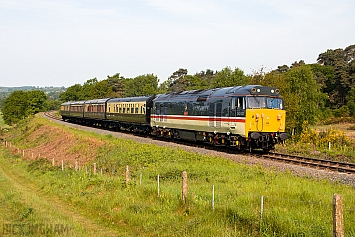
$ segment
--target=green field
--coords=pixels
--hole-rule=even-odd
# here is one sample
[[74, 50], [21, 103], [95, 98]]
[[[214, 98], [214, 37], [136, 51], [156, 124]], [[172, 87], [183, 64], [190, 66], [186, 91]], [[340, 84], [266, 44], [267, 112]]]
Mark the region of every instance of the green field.
[[[20, 124], [16, 128], [5, 134], [3, 138], [12, 142], [15, 147], [33, 152], [40, 151], [47, 158], [28, 161], [22, 159], [21, 154], [16, 154], [16, 149], [12, 147], [12, 151], [2, 146], [0, 150], [0, 207], [4, 213], [1, 217], [2, 231], [7, 230], [13, 225], [26, 223], [59, 224], [67, 228], [65, 234], [75, 236], [232, 236], [332, 236], [332, 198], [335, 193], [342, 195], [344, 203], [345, 236], [355, 236], [355, 191], [353, 187], [322, 180], [296, 177], [289, 172], [283, 173], [257, 166], [251, 166], [235, 163], [225, 159], [188, 152], [177, 148], [161, 147], [151, 144], [142, 144], [134, 141], [99, 135], [65, 127], [40, 118], [35, 118], [28, 123]], [[188, 196], [186, 202], [181, 201], [181, 171], [188, 171]], [[58, 160], [65, 159], [65, 171], [62, 170], [59, 162], [52, 168], [51, 158]], [[125, 183], [125, 170], [127, 164], [130, 168], [130, 183]], [[71, 145], [62, 150], [58, 149], [64, 138]], [[74, 170], [74, 159], [80, 159], [80, 170]], [[93, 163], [97, 164], [97, 174], [93, 175]], [[212, 209], [212, 187], [214, 187], [214, 209]], [[157, 176], [159, 175], [159, 196]], [[262, 197], [264, 202], [261, 210]]]

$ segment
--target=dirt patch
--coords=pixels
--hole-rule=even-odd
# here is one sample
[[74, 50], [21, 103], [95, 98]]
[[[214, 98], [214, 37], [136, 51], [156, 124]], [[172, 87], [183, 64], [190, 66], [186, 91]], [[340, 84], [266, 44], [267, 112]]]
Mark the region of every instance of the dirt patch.
[[341, 123], [339, 124], [323, 125], [319, 126], [315, 126], [314, 129], [319, 132], [321, 131], [325, 131], [330, 129], [330, 128], [334, 130], [341, 130], [347, 136], [352, 139], [355, 139], [355, 130], [348, 130], [348, 128], [354, 126], [354, 124], [350, 123]]
[[74, 167], [76, 161], [80, 164], [88, 163], [96, 158], [97, 149], [105, 144], [103, 141], [88, 137], [83, 137], [79, 135], [75, 135], [63, 129], [46, 125], [42, 125], [29, 135], [25, 140], [30, 144], [38, 144], [34, 147], [28, 148], [23, 151], [13, 148], [14, 152], [23, 152], [25, 159], [37, 159], [40, 157], [50, 160], [54, 158], [56, 165], [61, 164], [62, 159], [67, 165], [71, 165]]

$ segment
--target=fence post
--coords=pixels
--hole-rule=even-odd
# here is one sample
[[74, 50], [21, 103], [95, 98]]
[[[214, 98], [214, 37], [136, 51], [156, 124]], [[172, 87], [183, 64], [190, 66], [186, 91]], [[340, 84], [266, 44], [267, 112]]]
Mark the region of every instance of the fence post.
[[261, 200], [260, 215], [260, 233], [262, 229], [263, 214], [264, 208], [264, 196], [261, 196]]
[[213, 212], [215, 208], [214, 209], [214, 205], [215, 199], [214, 201], [215, 197], [214, 193], [215, 189], [214, 191], [214, 184], [212, 187], [212, 208]]
[[54, 168], [55, 164], [55, 160], [56, 159], [52, 158], [52, 165]]
[[62, 171], [64, 171], [64, 161], [62, 159]]
[[140, 172], [140, 186], [142, 186], [142, 172]]
[[188, 187], [187, 182], [187, 173], [188, 172], [184, 171], [182, 173], [182, 201], [185, 202], [186, 202], [187, 196]]
[[160, 177], [159, 173], [157, 178], [158, 188], [158, 197], [160, 197]]
[[126, 165], [125, 176], [126, 174], [126, 183], [127, 185], [130, 181], [130, 178], [129, 167], [130, 166]]
[[93, 172], [95, 176], [96, 174], [96, 163], [93, 164], [93, 170], [94, 168]]
[[78, 171], [78, 161], [75, 161], [75, 171]]
[[333, 199], [333, 237], [344, 237], [344, 228], [343, 209], [342, 199], [341, 195], [337, 194], [334, 194]]

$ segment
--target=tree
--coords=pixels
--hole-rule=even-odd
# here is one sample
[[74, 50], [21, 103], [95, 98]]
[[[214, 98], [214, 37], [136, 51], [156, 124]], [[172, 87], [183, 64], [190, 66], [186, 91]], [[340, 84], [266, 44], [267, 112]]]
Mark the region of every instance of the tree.
[[180, 92], [188, 89], [186, 87], [186, 83], [187, 84], [185, 78], [188, 72], [187, 69], [180, 68], [180, 69], [176, 71], [165, 81], [161, 84], [160, 89], [159, 87], [160, 92]]
[[69, 87], [66, 91], [60, 94], [59, 97], [62, 102], [72, 101], [76, 101], [81, 100], [82, 88], [83, 87], [79, 84], [74, 84], [74, 85]]
[[200, 79], [200, 83], [201, 87], [200, 89], [203, 89], [212, 88], [212, 83], [214, 79], [214, 78], [217, 73], [210, 69], [205, 70], [207, 71], [202, 71], [198, 73], [197, 72], [194, 76], [198, 77]]
[[298, 129], [300, 130], [304, 121], [308, 121], [309, 124], [313, 124], [316, 122], [320, 112], [318, 108], [322, 106], [322, 102], [324, 101], [324, 94], [320, 92], [320, 87], [315, 80], [310, 66], [306, 65], [301, 65], [303, 66], [294, 67], [289, 70], [285, 73], [285, 80], [286, 84], [285, 91], [283, 95], [285, 99], [285, 106], [287, 109], [287, 126], [291, 129]]
[[280, 73], [284, 73], [288, 71], [289, 69], [290, 68], [286, 65], [282, 65], [284, 66], [278, 66], [278, 69], [277, 69]]
[[15, 124], [19, 121], [29, 116], [39, 112], [47, 110], [47, 96], [43, 91], [37, 90], [25, 92], [21, 90], [15, 91], [10, 94], [9, 97], [5, 99], [3, 108], [2, 109], [3, 117], [6, 124], [10, 125]]
[[346, 104], [349, 110], [349, 112], [350, 116], [354, 116], [355, 114], [355, 87], [352, 87], [349, 92], [346, 98], [347, 102], [347, 104]]
[[116, 73], [115, 75], [111, 76], [107, 76], [107, 78], [108, 86], [111, 87], [112, 91], [112, 97], [119, 97], [119, 98], [123, 97], [123, 96], [125, 92], [125, 86], [124, 84], [125, 78], [120, 76], [120, 73]]
[[47, 103], [48, 98], [46, 94], [42, 91], [38, 90], [33, 90], [35, 91], [29, 91], [27, 92], [28, 96], [28, 103], [27, 114], [30, 115], [37, 114], [35, 113], [46, 111], [47, 109], [48, 104]]
[[9, 125], [15, 124], [19, 121], [27, 117], [28, 99], [28, 94], [25, 92], [21, 90], [12, 92], [6, 99], [5, 98], [3, 109], [2, 107], [3, 118], [5, 123]]
[[82, 89], [80, 95], [80, 100], [86, 100], [95, 99], [92, 95], [94, 94], [93, 89], [96, 83], [98, 83], [98, 81], [96, 77], [95, 78], [89, 79], [83, 84]]
[[126, 79], [124, 83], [125, 88], [126, 88], [125, 92], [125, 96], [127, 97], [138, 96], [143, 96], [156, 94], [158, 90], [158, 85], [159, 81], [157, 77], [153, 74], [145, 74], [147, 75], [142, 75], [138, 76], [133, 79]]
[[319, 65], [326, 66], [330, 66], [334, 68], [334, 77], [332, 81], [330, 81], [330, 86], [332, 89], [332, 93], [329, 95], [331, 99], [334, 98], [334, 106], [340, 107], [346, 104], [346, 97], [351, 88], [355, 81], [355, 71], [354, 69], [355, 65], [354, 61], [355, 55], [355, 45], [351, 45], [344, 49], [344, 50], [339, 48], [334, 50], [330, 49], [323, 53], [319, 54], [317, 61]]
[[103, 98], [107, 98], [111, 96], [112, 92], [112, 87], [109, 86], [108, 81], [109, 80], [101, 80], [103, 81], [96, 82], [90, 86], [89, 94], [88, 98], [90, 99]]
[[286, 86], [285, 75], [284, 73], [280, 73], [279, 70], [275, 70], [270, 72], [264, 72], [264, 68], [262, 68], [258, 71], [254, 71], [254, 75], [249, 76], [249, 83], [252, 84], [258, 84], [264, 86], [277, 87], [280, 91], [282, 95], [285, 90]]
[[212, 85], [217, 88], [220, 87], [240, 86], [247, 85], [248, 83], [248, 79], [244, 74], [244, 73], [241, 69], [237, 68], [236, 67], [233, 71], [230, 67], [225, 67], [215, 75]]

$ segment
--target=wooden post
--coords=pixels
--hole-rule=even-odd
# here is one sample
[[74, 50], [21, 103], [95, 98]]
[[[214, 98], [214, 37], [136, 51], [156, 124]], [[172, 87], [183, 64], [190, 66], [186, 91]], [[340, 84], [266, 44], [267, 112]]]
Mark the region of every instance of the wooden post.
[[213, 212], [215, 208], [214, 206], [215, 200], [215, 195], [214, 184], [212, 187], [212, 208]]
[[33, 161], [34, 154], [33, 156], [33, 152], [31, 156], [31, 157]]
[[25, 157], [25, 150], [22, 151], [22, 156]]
[[157, 177], [158, 191], [158, 197], [160, 197], [160, 175], [159, 173]]
[[95, 176], [96, 174], [96, 163], [94, 163], [94, 169], [93, 172]]
[[140, 172], [140, 186], [142, 186], [142, 172]]
[[78, 161], [75, 161], [75, 171], [78, 171]]
[[64, 171], [64, 161], [62, 159], [62, 171]]
[[52, 165], [54, 168], [55, 164], [55, 160], [56, 159], [52, 158]]
[[333, 199], [333, 237], [344, 237], [344, 228], [343, 209], [342, 199], [341, 195], [337, 194], [334, 194]]
[[126, 183], [127, 185], [130, 181], [130, 178], [129, 167], [130, 166], [126, 165]]
[[187, 198], [188, 187], [187, 184], [187, 173], [188, 172], [184, 171], [182, 173], [182, 201], [184, 201], [185, 202]]

